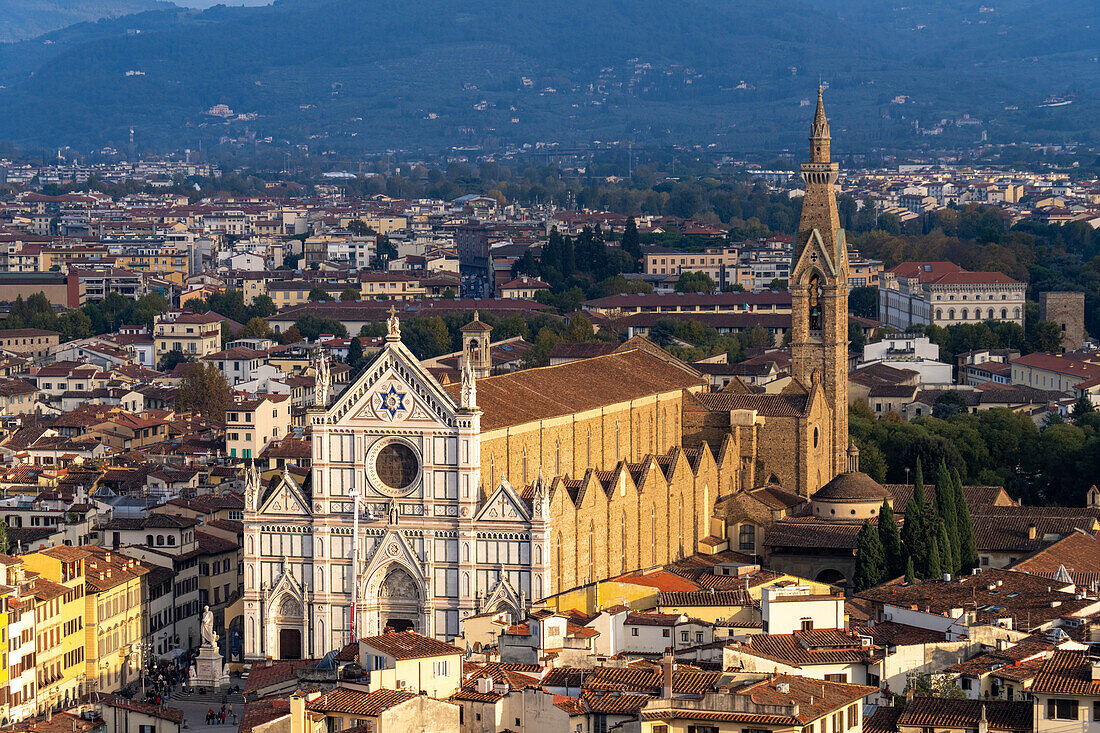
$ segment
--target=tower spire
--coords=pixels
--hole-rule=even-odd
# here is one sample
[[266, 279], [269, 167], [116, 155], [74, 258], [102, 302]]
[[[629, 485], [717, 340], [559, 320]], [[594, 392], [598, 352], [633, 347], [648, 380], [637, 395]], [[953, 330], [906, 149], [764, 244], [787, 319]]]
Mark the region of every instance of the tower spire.
[[825, 461], [824, 469], [805, 479], [810, 494], [833, 476], [851, 469], [853, 456], [848, 454], [847, 401], [847, 368], [848, 254], [834, 191], [839, 172], [838, 164], [831, 160], [831, 136], [823, 102], [823, 85], [819, 85], [817, 105], [810, 131], [810, 159], [800, 166], [805, 190], [790, 277], [792, 300], [792, 375], [808, 387], [821, 389], [829, 406], [829, 417], [814, 428], [815, 446], [822, 442], [821, 456]]
[[809, 139], [811, 146], [811, 163], [829, 163], [831, 153], [830, 148], [831, 136], [828, 121], [824, 110], [823, 97], [823, 86], [819, 83], [817, 105]]

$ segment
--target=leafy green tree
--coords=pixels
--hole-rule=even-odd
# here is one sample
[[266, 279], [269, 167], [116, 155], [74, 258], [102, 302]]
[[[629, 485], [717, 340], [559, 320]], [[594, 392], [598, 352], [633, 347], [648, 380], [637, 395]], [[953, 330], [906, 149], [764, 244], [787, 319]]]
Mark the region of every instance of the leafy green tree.
[[332, 297], [325, 289], [315, 286], [310, 289], [308, 298], [310, 302], [331, 301]]
[[423, 318], [413, 318], [401, 326], [402, 342], [420, 359], [426, 359], [452, 352], [452, 337], [443, 319], [437, 316]]
[[0, 553], [7, 554], [10, 552], [10, 541], [8, 533], [8, 526], [5, 520], [0, 519]]
[[256, 317], [267, 318], [276, 313], [277, 309], [272, 299], [267, 294], [262, 294], [255, 297], [252, 304], [248, 308], [249, 317]]
[[877, 524], [879, 539], [883, 550], [887, 578], [894, 578], [903, 573], [905, 568], [905, 562], [899, 530], [893, 510], [888, 500], [884, 500], [880, 509]]
[[860, 353], [862, 352], [867, 340], [863, 330], [858, 323], [853, 322], [849, 322], [848, 327], [849, 351], [853, 353]]
[[873, 286], [859, 286], [851, 289], [849, 293], [849, 310], [853, 315], [877, 320], [879, 316], [878, 295], [878, 289]]
[[58, 327], [61, 332], [61, 340], [66, 341], [82, 338], [86, 338], [92, 336], [92, 321], [84, 311], [78, 309], [74, 309], [61, 314], [58, 318]]
[[736, 334], [744, 349], [753, 348], [767, 348], [775, 346], [775, 338], [772, 332], [762, 326], [755, 326], [745, 331]]
[[914, 563], [913, 558], [910, 556], [906, 558], [906, 563], [904, 579], [905, 583], [914, 583], [916, 578], [915, 576]]
[[358, 370], [362, 364], [364, 357], [361, 341], [358, 336], [352, 336], [349, 343], [347, 359], [347, 363], [352, 370]]
[[387, 236], [382, 235], [377, 238], [375, 255], [371, 264], [372, 268], [376, 270], [386, 270], [390, 260], [396, 258], [398, 254], [397, 248], [392, 244]]
[[511, 274], [513, 278], [524, 276], [533, 277], [540, 277], [540, 272], [539, 263], [535, 258], [531, 250], [527, 249], [513, 264], [511, 270]]
[[880, 584], [887, 578], [887, 563], [878, 530], [874, 528], [869, 520], [865, 520], [857, 539], [856, 566], [853, 578], [853, 585], [856, 591], [862, 591]]
[[860, 470], [879, 483], [886, 483], [887, 465], [886, 460], [878, 446], [873, 443], [867, 443], [865, 447], [861, 447], [860, 451]]
[[180, 410], [198, 413], [218, 422], [224, 423], [226, 410], [232, 402], [232, 391], [221, 372], [211, 363], [204, 364], [193, 363], [185, 367], [183, 378], [179, 387], [177, 406]]
[[238, 334], [238, 338], [245, 339], [256, 339], [271, 338], [273, 333], [268, 323], [264, 318], [258, 317], [252, 317], [242, 328]]
[[1062, 339], [1060, 327], [1056, 323], [1049, 321], [1039, 321], [1033, 324], [1028, 323], [1024, 325], [1027, 333], [1027, 350], [1031, 352], [1059, 352]]
[[352, 301], [358, 301], [361, 297], [361, 292], [358, 290], [350, 287], [343, 290], [340, 295], [340, 300], [345, 302]]
[[1081, 396], [1074, 404], [1071, 415], [1075, 423], [1080, 421], [1084, 416], [1095, 412], [1095, 408], [1088, 397]]
[[715, 291], [716, 285], [714, 281], [710, 276], [703, 272], [689, 272], [681, 273], [675, 286], [675, 291], [683, 293], [711, 293]]
[[952, 677], [946, 674], [915, 674], [910, 677], [902, 694], [907, 694], [911, 690], [917, 696], [957, 699], [965, 699], [966, 695]]
[[967, 411], [966, 401], [958, 391], [954, 390], [947, 390], [937, 397], [932, 407], [932, 416], [943, 420], [947, 420], [956, 415]]
[[307, 314], [300, 317], [294, 322], [293, 327], [299, 333], [301, 338], [314, 342], [322, 334], [329, 334], [342, 338], [348, 337], [346, 327], [338, 320], [334, 318], [318, 316], [314, 314]]
[[158, 365], [158, 369], [163, 372], [171, 372], [178, 364], [192, 361], [192, 359], [178, 350], [171, 350], [164, 355]]

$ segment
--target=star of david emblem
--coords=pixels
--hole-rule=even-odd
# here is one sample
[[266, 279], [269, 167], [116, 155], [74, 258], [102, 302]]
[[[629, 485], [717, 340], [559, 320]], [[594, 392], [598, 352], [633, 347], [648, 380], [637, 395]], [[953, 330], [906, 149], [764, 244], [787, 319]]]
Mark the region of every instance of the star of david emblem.
[[395, 388], [392, 384], [388, 390], [379, 394], [379, 406], [381, 411], [387, 414], [390, 420], [394, 420], [401, 413], [406, 409], [404, 401], [408, 394], [399, 392]]

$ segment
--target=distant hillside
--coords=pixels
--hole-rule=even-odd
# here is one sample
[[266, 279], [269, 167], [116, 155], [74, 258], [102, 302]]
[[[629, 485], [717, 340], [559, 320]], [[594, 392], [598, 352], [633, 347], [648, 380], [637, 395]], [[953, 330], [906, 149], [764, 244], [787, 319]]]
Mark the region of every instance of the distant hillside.
[[154, 0], [3, 0], [0, 4], [0, 43], [33, 38], [46, 33], [78, 23], [122, 16], [154, 9], [171, 7], [171, 3]]
[[[133, 124], [139, 143], [149, 147], [196, 147], [200, 141], [308, 141], [314, 151], [349, 152], [555, 142], [567, 147], [615, 139], [653, 146], [687, 142], [733, 151], [803, 145], [808, 103], [820, 78], [830, 86], [827, 98], [840, 152], [890, 145], [974, 143], [985, 131], [991, 140], [1096, 140], [1100, 74], [1095, 41], [1100, 5], [1093, 0], [1068, 0], [1053, 14], [1036, 0], [985, 3], [951, 0], [911, 0], [903, 6], [871, 0], [559, 0], [552, 4], [495, 0], [283, 0], [270, 7], [164, 10], [64, 29], [34, 41], [0, 46], [0, 138], [31, 146], [122, 144]], [[220, 103], [246, 118], [225, 120], [204, 113]], [[1041, 107], [1052, 99], [1069, 105]]]

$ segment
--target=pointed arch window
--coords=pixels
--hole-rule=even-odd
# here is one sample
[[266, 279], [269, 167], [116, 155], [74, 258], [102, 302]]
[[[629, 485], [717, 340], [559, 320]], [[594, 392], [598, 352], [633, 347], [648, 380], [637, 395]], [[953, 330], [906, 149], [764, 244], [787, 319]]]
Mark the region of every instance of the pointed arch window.
[[808, 287], [808, 327], [811, 332], [822, 330], [823, 315], [822, 310], [823, 288], [821, 278], [815, 273], [811, 278]]
[[657, 542], [657, 525], [655, 507], [651, 506], [651, 556], [650, 558], [651, 564], [656, 564]]
[[588, 574], [586, 574], [585, 583], [589, 582], [594, 578], [593, 571], [595, 563], [594, 546], [594, 528], [593, 523], [590, 519], [588, 526], [588, 535], [587, 539], [588, 551], [587, 555], [589, 564]]
[[627, 553], [626, 544], [626, 526], [625, 509], [620, 514], [621, 520], [620, 535], [621, 559], [620, 572], [627, 572], [627, 561], [626, 557]]

